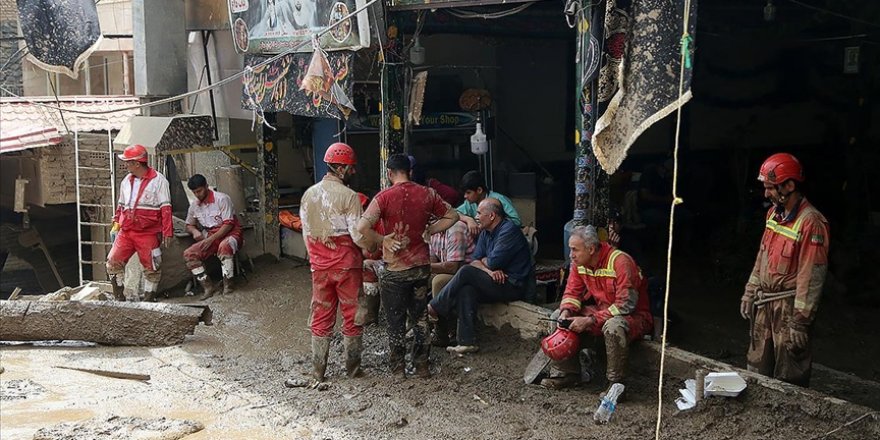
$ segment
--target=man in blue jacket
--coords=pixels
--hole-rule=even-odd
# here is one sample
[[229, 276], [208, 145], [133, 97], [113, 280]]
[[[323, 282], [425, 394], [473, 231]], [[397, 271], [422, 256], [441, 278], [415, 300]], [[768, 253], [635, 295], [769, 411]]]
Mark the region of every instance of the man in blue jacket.
[[481, 230], [473, 256], [473, 261], [468, 265], [461, 267], [452, 279], [429, 304], [428, 311], [431, 320], [449, 319], [456, 313], [458, 317], [457, 346], [446, 347], [448, 352], [458, 354], [470, 353], [478, 351], [474, 329], [478, 305], [482, 303], [509, 302], [523, 299], [526, 295], [528, 278], [532, 273], [533, 262], [527, 241], [519, 226], [506, 217], [504, 208], [499, 200], [492, 198], [486, 198], [477, 207], [477, 218]]

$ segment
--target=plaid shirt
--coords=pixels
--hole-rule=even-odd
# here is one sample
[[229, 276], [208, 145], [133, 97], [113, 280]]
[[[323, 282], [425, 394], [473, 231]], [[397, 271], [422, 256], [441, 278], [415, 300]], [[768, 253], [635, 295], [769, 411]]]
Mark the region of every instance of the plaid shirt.
[[470, 263], [475, 246], [474, 240], [468, 231], [467, 226], [463, 221], [458, 221], [454, 225], [444, 232], [433, 234], [431, 238], [429, 251], [431, 258], [436, 258], [440, 262], [459, 262]]

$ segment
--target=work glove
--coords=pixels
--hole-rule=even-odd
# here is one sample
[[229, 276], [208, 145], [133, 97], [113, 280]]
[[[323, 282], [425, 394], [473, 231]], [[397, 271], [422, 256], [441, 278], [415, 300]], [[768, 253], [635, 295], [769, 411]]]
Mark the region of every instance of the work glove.
[[801, 350], [806, 348], [808, 341], [808, 336], [807, 332], [795, 329], [796, 328], [790, 328], [790, 338], [789, 336], [790, 344], [790, 349]]
[[753, 307], [753, 301], [745, 299], [741, 301], [740, 311], [742, 318], [747, 320], [750, 319], [752, 307]]

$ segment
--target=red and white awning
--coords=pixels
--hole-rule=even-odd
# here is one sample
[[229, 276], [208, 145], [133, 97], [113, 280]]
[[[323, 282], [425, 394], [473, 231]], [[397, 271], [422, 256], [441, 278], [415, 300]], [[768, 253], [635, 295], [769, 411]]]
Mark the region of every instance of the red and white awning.
[[0, 154], [60, 144], [64, 141], [64, 137], [55, 127], [35, 126], [23, 126], [0, 132]]

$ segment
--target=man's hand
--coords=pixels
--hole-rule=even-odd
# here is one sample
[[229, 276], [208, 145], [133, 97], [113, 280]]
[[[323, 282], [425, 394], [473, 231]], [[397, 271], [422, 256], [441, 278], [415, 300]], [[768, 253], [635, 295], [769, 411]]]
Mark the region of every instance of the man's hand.
[[191, 234], [194, 240], [196, 241], [200, 241], [204, 239], [205, 235], [200, 231], [196, 229], [191, 229]]
[[479, 231], [479, 226], [475, 220], [469, 216], [461, 215], [460, 218], [462, 220], [467, 224], [468, 230], [471, 235], [475, 237], [479, 234], [480, 230]]
[[741, 300], [740, 312], [743, 319], [748, 320], [750, 319], [753, 302], [750, 300]]
[[383, 237], [383, 242], [382, 244], [383, 248], [383, 252], [389, 252], [392, 254], [398, 251], [403, 248], [403, 243], [395, 238], [395, 234], [391, 233]]
[[566, 318], [572, 320], [568, 327], [568, 329], [577, 333], [582, 333], [591, 327], [595, 324], [595, 318], [590, 316], [582, 317], [584, 316], [577, 316], [579, 317]]
[[173, 236], [168, 236], [163, 238], [163, 245], [165, 248], [169, 248], [173, 242], [174, 238]]
[[618, 230], [618, 226], [616, 222], [611, 222], [608, 227], [608, 236], [607, 240], [609, 244], [615, 247], [619, 246], [620, 240], [620, 234]]
[[507, 275], [501, 270], [496, 270], [489, 273], [494, 282], [498, 284], [503, 284], [505, 283], [507, 279]]
[[808, 341], [808, 336], [807, 332], [791, 328], [790, 327], [790, 349], [802, 350], [806, 348]]
[[205, 252], [208, 250], [214, 240], [211, 236], [206, 238], [202, 239], [198, 244], [200, 251]]

